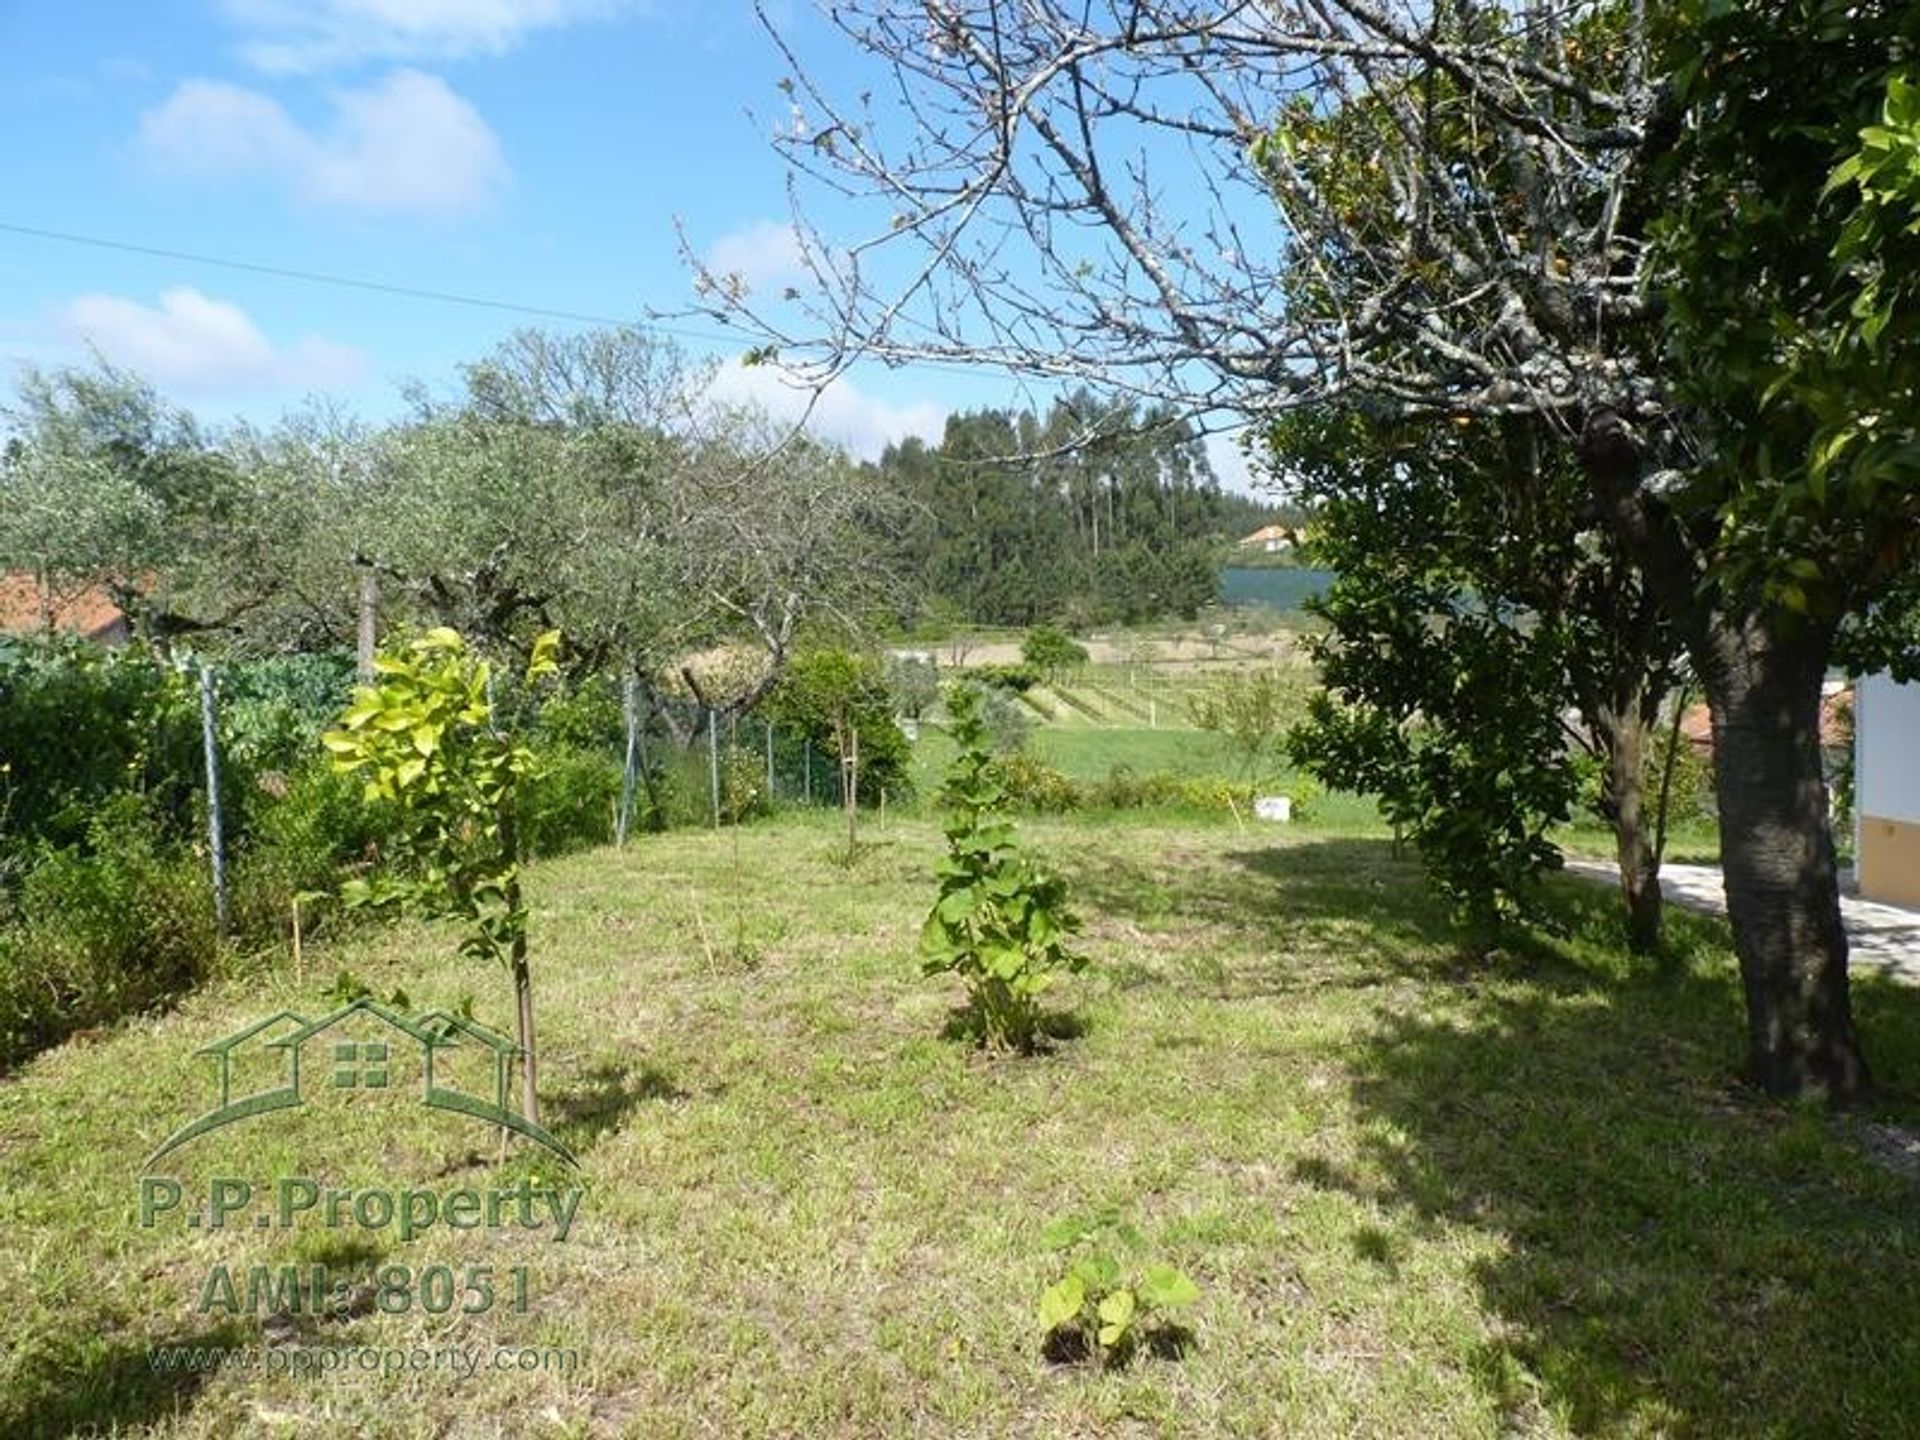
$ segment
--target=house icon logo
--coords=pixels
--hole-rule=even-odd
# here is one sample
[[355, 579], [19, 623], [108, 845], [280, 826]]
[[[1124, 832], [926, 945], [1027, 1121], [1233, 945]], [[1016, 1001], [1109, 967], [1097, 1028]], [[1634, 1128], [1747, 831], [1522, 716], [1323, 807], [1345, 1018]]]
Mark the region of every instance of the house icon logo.
[[[217, 1105], [169, 1136], [147, 1159], [147, 1168], [191, 1140], [238, 1122], [304, 1105], [303, 1084], [362, 1090], [396, 1089], [417, 1063], [423, 1105], [460, 1114], [521, 1134], [574, 1166], [579, 1162], [569, 1148], [548, 1130], [508, 1107], [509, 1079], [518, 1048], [512, 1039], [467, 1017], [439, 1009], [406, 1016], [370, 997], [361, 997], [315, 1020], [286, 1009], [194, 1052], [214, 1058], [218, 1069]], [[464, 1045], [478, 1046], [491, 1057], [492, 1095], [473, 1094], [436, 1081], [435, 1056]], [[278, 1057], [279, 1082], [238, 1097], [232, 1094], [235, 1058], [242, 1053], [264, 1052]], [[355, 1025], [352, 1039], [345, 1038], [345, 1022], [370, 1019], [385, 1028], [380, 1039], [366, 1039], [367, 1024]], [[309, 1066], [303, 1080], [303, 1057]]]

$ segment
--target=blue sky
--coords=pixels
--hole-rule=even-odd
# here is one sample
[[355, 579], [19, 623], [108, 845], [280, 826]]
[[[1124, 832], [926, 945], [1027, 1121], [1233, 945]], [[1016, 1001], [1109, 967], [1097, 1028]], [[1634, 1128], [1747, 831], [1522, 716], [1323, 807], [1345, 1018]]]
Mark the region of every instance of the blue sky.
[[[680, 236], [711, 263], [767, 285], [793, 278], [785, 168], [765, 137], [782, 112], [780, 59], [745, 0], [224, 0], [112, 5], [0, 4], [0, 128], [8, 160], [0, 223], [623, 320], [695, 303]], [[89, 347], [144, 373], [202, 414], [267, 419], [312, 393], [332, 395], [374, 418], [398, 409], [397, 381], [414, 376], [440, 386], [518, 324], [572, 328], [570, 322], [343, 289], [0, 231], [0, 358], [48, 364], [84, 360]], [[994, 374], [857, 371], [816, 409], [819, 429], [864, 455], [907, 433], [936, 434], [948, 410], [1017, 401], [1011, 382]], [[836, 46], [807, 44], [825, 30], [803, 3], [773, 12], [801, 45], [852, 85], [854, 59]], [[799, 404], [766, 372], [728, 369], [720, 384], [786, 412]], [[709, 323], [684, 322], [689, 350], [726, 362], [744, 348]]]

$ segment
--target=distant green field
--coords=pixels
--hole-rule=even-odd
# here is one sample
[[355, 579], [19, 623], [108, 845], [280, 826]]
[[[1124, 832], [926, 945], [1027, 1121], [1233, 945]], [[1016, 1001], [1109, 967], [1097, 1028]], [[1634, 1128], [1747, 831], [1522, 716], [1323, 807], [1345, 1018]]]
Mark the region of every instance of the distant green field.
[[1142, 774], [1164, 772], [1192, 775], [1235, 775], [1235, 766], [1226, 741], [1216, 734], [1188, 729], [1069, 728], [1062, 726], [1036, 727], [1028, 746], [1034, 755], [1071, 777], [1084, 780], [1105, 778], [1115, 765], [1125, 765]]
[[[1192, 730], [1101, 729], [1083, 727], [1035, 726], [1028, 741], [1029, 754], [1082, 783], [1106, 779], [1116, 766], [1125, 765], [1141, 776], [1160, 773], [1239, 779], [1230, 747], [1219, 735]], [[1302, 816], [1329, 828], [1373, 831], [1382, 823], [1371, 798], [1320, 792], [1318, 786], [1306, 785]], [[914, 747], [911, 771], [918, 807], [930, 805], [954, 752], [951, 740], [940, 730], [926, 725]], [[1288, 770], [1266, 776], [1274, 793], [1302, 796], [1303, 781]], [[1143, 821], [1152, 819], [1158, 812], [1140, 812]]]

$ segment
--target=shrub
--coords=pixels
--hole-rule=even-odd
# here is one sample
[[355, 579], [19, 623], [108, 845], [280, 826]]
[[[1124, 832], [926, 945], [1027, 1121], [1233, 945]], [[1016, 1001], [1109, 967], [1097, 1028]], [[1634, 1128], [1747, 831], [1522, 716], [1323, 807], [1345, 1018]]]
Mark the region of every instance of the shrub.
[[1182, 807], [1223, 815], [1236, 810], [1243, 818], [1250, 813], [1255, 796], [1255, 787], [1216, 777], [1184, 777], [1180, 779], [1176, 803]]
[[1017, 700], [1011, 692], [994, 689], [983, 691], [983, 717], [996, 751], [1003, 754], [1014, 754], [1023, 750], [1030, 736], [1033, 724], [1031, 712]]
[[1160, 773], [1140, 776], [1125, 764], [1117, 764], [1111, 768], [1105, 780], [1093, 786], [1088, 797], [1090, 805], [1100, 808], [1123, 809], [1176, 805], [1183, 800], [1187, 782], [1175, 775]]
[[1044, 872], [1019, 845], [1012, 824], [1000, 815], [1007, 796], [997, 776], [977, 691], [961, 687], [949, 699], [958, 751], [941, 792], [949, 851], [938, 865], [939, 895], [925, 923], [921, 939], [924, 974], [959, 973], [968, 988], [967, 1028], [983, 1045], [1030, 1051], [1041, 1034], [1040, 996], [1051, 986], [1057, 968], [1078, 972], [1087, 962], [1067, 945], [1079, 922], [1068, 908], [1065, 882]]
[[1050, 679], [1088, 663], [1089, 652], [1058, 627], [1043, 625], [1029, 631], [1022, 643], [1022, 659], [1028, 665]]
[[367, 800], [362, 787], [316, 755], [287, 779], [277, 799], [263, 806], [235, 860], [231, 911], [235, 934], [245, 940], [284, 934], [289, 926], [292, 901], [296, 895], [334, 891], [342, 871], [367, 871], [381, 859], [381, 840], [392, 831], [395, 819], [390, 804]]
[[354, 665], [352, 654], [341, 652], [266, 657], [219, 667], [216, 672], [221, 701], [220, 714], [223, 759], [232, 770], [258, 773], [271, 771], [290, 772], [301, 767], [317, 749], [319, 737], [348, 699], [353, 685]]
[[991, 664], [969, 667], [961, 672], [961, 680], [1003, 691], [1022, 693], [1038, 685], [1042, 678], [1039, 670], [1028, 664]]
[[939, 686], [937, 667], [929, 661], [907, 656], [889, 655], [884, 664], [884, 681], [892, 703], [899, 714], [918, 720], [938, 700]]
[[622, 764], [608, 752], [553, 746], [540, 753], [538, 767], [523, 784], [518, 818], [521, 843], [529, 855], [550, 856], [611, 842], [614, 812], [621, 791]]
[[536, 748], [557, 747], [570, 750], [600, 750], [617, 755], [625, 752], [625, 724], [620, 683], [613, 675], [598, 674], [569, 683], [541, 703], [531, 734]]
[[159, 663], [143, 646], [110, 652], [81, 642], [55, 640], [0, 646], [0, 755], [14, 758], [0, 782], [0, 812], [6, 820], [6, 846], [14, 850], [87, 848], [95, 812], [118, 795], [144, 796], [141, 807], [170, 839], [190, 835], [202, 770], [199, 710], [191, 679]]
[[1010, 803], [1019, 808], [1045, 813], [1065, 813], [1080, 808], [1085, 797], [1071, 778], [1034, 757], [1023, 753], [1002, 757], [996, 764], [995, 771]]
[[827, 648], [796, 655], [764, 703], [768, 722], [810, 740], [815, 750], [829, 756], [845, 756], [851, 748], [857, 755], [857, 797], [866, 804], [877, 804], [883, 790], [896, 801], [911, 792], [911, 746], [895, 722], [880, 663], [871, 656]]
[[0, 1064], [8, 1065], [76, 1030], [118, 1018], [180, 993], [210, 972], [220, 953], [208, 876], [190, 851], [166, 845], [162, 826], [138, 798], [124, 795], [98, 808], [83, 843], [51, 852], [23, 880], [18, 899], [18, 923], [0, 937]]

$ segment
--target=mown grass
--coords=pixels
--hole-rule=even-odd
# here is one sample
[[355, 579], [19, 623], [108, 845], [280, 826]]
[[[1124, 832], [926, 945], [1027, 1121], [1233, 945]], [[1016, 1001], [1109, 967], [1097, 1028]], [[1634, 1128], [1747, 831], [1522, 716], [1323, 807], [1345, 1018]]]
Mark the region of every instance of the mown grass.
[[[1860, 1126], [1914, 1122], [1920, 1077], [1920, 993], [1863, 981], [1857, 1012], [1889, 1099], [1874, 1116], [1840, 1119], [1760, 1102], [1733, 1083], [1741, 1022], [1721, 927], [1681, 914], [1665, 966], [1628, 964], [1604, 889], [1557, 888], [1564, 933], [1465, 957], [1407, 865], [1376, 835], [1058, 820], [1026, 828], [1075, 885], [1096, 967], [1059, 993], [1083, 1033], [1036, 1059], [992, 1059], [938, 1038], [957, 991], [919, 978], [913, 952], [939, 836], [927, 821], [895, 817], [846, 865], [833, 816], [795, 816], [731, 833], [677, 833], [537, 866], [530, 881], [547, 1106], [590, 1187], [571, 1240], [445, 1233], [348, 1252], [337, 1237], [138, 1227], [133, 1206], [143, 1155], [207, 1097], [206, 1043], [281, 1006], [320, 1010], [319, 986], [341, 965], [421, 1006], [472, 997], [482, 1018], [507, 1019], [505, 979], [455, 959], [446, 931], [402, 927], [312, 961], [303, 984], [281, 969], [196, 994], [176, 1011], [46, 1054], [1, 1088], [0, 1434], [117, 1426], [165, 1434], [1089, 1435], [1896, 1435], [1920, 1416], [1920, 1204], [1913, 1179], [1866, 1157]], [[290, 1257], [531, 1267], [530, 1313], [302, 1320], [288, 1342], [577, 1347], [577, 1373], [300, 1379], [229, 1372], [193, 1383], [148, 1370], [150, 1343], [258, 1340], [262, 1323], [195, 1313], [208, 1265]], [[178, 1153], [177, 1176], [313, 1174], [335, 1185], [487, 1185], [553, 1166], [516, 1154], [502, 1170], [487, 1131], [388, 1094], [354, 1093], [207, 1137]], [[1043, 1361], [1032, 1309], [1054, 1270], [1037, 1237], [1053, 1217], [1115, 1204], [1204, 1289], [1187, 1354], [1105, 1373]]]
[[1234, 762], [1229, 743], [1218, 734], [1191, 729], [1109, 728], [1077, 728], [1047, 726], [1036, 729], [1028, 742], [1030, 751], [1039, 759], [1077, 780], [1103, 780], [1115, 766], [1125, 765], [1139, 774], [1169, 773], [1193, 776], [1234, 774]]

